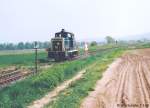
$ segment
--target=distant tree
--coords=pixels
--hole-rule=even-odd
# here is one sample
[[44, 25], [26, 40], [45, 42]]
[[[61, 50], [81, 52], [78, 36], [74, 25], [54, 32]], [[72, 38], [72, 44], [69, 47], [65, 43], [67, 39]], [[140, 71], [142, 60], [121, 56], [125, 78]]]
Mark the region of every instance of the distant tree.
[[31, 49], [32, 48], [32, 44], [28, 42], [27, 41], [24, 45], [24, 49]]
[[107, 35], [106, 40], [108, 44], [113, 43], [115, 43], [115, 39], [110, 36], [108, 36]]
[[96, 41], [92, 41], [90, 45], [91, 46], [96, 46], [97, 44], [97, 42]]
[[39, 48], [43, 48], [43, 42], [38, 42], [38, 46]]
[[43, 48], [49, 48], [50, 44], [50, 42], [47, 42], [47, 41], [43, 43]]
[[[32, 42], [28, 42], [22, 43], [24, 42], [20, 42], [16, 44], [12, 43], [0, 43], [0, 50], [16, 50], [29, 49], [33, 49], [34, 48], [34, 44], [36, 43]], [[40, 46], [37, 48], [49, 48], [50, 44], [51, 43], [47, 41], [45, 42], [38, 42], [38, 46]]]
[[24, 43], [23, 42], [19, 42], [17, 46], [17, 49], [24, 49]]
[[2, 46], [3, 46], [3, 50], [8, 50], [6, 48], [7, 44], [5, 43], [3, 43]]
[[0, 44], [0, 50], [4, 50], [5, 49], [4, 44]]
[[144, 41], [141, 40], [137, 40], [137, 43], [142, 43]]
[[14, 50], [15, 49], [15, 45], [12, 43], [7, 43], [5, 49], [8, 50]]

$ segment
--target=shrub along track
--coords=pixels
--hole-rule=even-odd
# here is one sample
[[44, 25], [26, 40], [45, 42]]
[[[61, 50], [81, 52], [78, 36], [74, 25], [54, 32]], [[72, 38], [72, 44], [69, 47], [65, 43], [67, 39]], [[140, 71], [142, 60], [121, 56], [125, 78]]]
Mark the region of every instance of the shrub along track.
[[132, 107], [139, 108], [149, 108], [150, 106], [150, 58], [149, 59], [150, 53], [150, 49], [144, 49], [146, 50], [141, 49], [143, 50], [138, 50], [134, 51], [134, 54], [127, 54], [123, 56], [114, 63], [104, 74], [102, 79], [97, 82], [95, 90], [89, 94], [89, 96], [85, 99], [81, 105], [81, 108], [128, 108]]

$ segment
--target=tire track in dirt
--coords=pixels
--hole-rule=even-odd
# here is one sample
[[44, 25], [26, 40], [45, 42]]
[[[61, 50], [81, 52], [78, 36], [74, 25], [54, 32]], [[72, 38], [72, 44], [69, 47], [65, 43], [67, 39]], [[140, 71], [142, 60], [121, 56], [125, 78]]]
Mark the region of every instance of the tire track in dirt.
[[[120, 70], [123, 70], [122, 74], [120, 74], [121, 77], [117, 80], [121, 81], [119, 82], [116, 92], [117, 90], [116, 95], [116, 101], [117, 101], [121, 100], [119, 99], [123, 97], [124, 98], [124, 95], [125, 94], [120, 92], [122, 91], [126, 88], [125, 87], [126, 80], [125, 80], [127, 76], [127, 68], [126, 68], [129, 64], [127, 61], [123, 66], [124, 68]], [[122, 103], [124, 103], [124, 100], [123, 98]]]
[[145, 95], [142, 82], [141, 76], [139, 72], [140, 66], [138, 63], [136, 69], [138, 70], [135, 71], [137, 76], [137, 79], [140, 79], [136, 81], [138, 82], [136, 83], [138, 83], [141, 96], [141, 103], [144, 103], [145, 101]]
[[84, 99], [81, 105], [81, 108], [150, 108], [150, 49], [146, 49], [146, 51], [142, 50], [137, 50], [136, 53], [131, 53], [124, 55], [119, 59], [112, 64], [103, 75], [103, 78], [97, 82], [96, 86], [94, 91], [90, 92], [89, 96]]
[[[147, 103], [150, 102], [150, 94], [149, 90], [150, 92], [149, 86], [150, 86], [148, 82], [146, 77], [144, 76], [147, 74], [144, 73], [145, 69], [144, 66], [143, 61], [139, 62], [141, 63], [140, 67], [141, 65], [141, 76], [143, 77], [141, 77], [143, 80], [143, 87], [145, 94], [145, 100], [146, 98], [145, 102]], [[142, 68], [142, 66], [143, 66], [143, 67]]]

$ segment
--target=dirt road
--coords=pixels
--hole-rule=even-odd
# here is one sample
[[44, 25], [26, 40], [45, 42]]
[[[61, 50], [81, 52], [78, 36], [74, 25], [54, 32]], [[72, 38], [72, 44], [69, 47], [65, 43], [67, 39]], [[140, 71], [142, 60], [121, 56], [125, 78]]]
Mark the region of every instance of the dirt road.
[[150, 108], [150, 49], [147, 49], [143, 50], [137, 50], [132, 53], [124, 55], [119, 59], [114, 62], [103, 75], [103, 78], [97, 82], [96, 86], [94, 91], [90, 93], [88, 97], [85, 98], [81, 105], [81, 108]]

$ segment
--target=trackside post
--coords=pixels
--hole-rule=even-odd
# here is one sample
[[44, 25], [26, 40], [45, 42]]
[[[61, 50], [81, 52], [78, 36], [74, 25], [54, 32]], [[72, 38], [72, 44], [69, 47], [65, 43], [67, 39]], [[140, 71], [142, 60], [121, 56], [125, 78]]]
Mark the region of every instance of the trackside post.
[[34, 44], [35, 54], [35, 69], [34, 73], [37, 73], [37, 67], [38, 69], [37, 64], [38, 64], [37, 61], [38, 63], [37, 58], [37, 51], [38, 47], [37, 42], [36, 40]]

